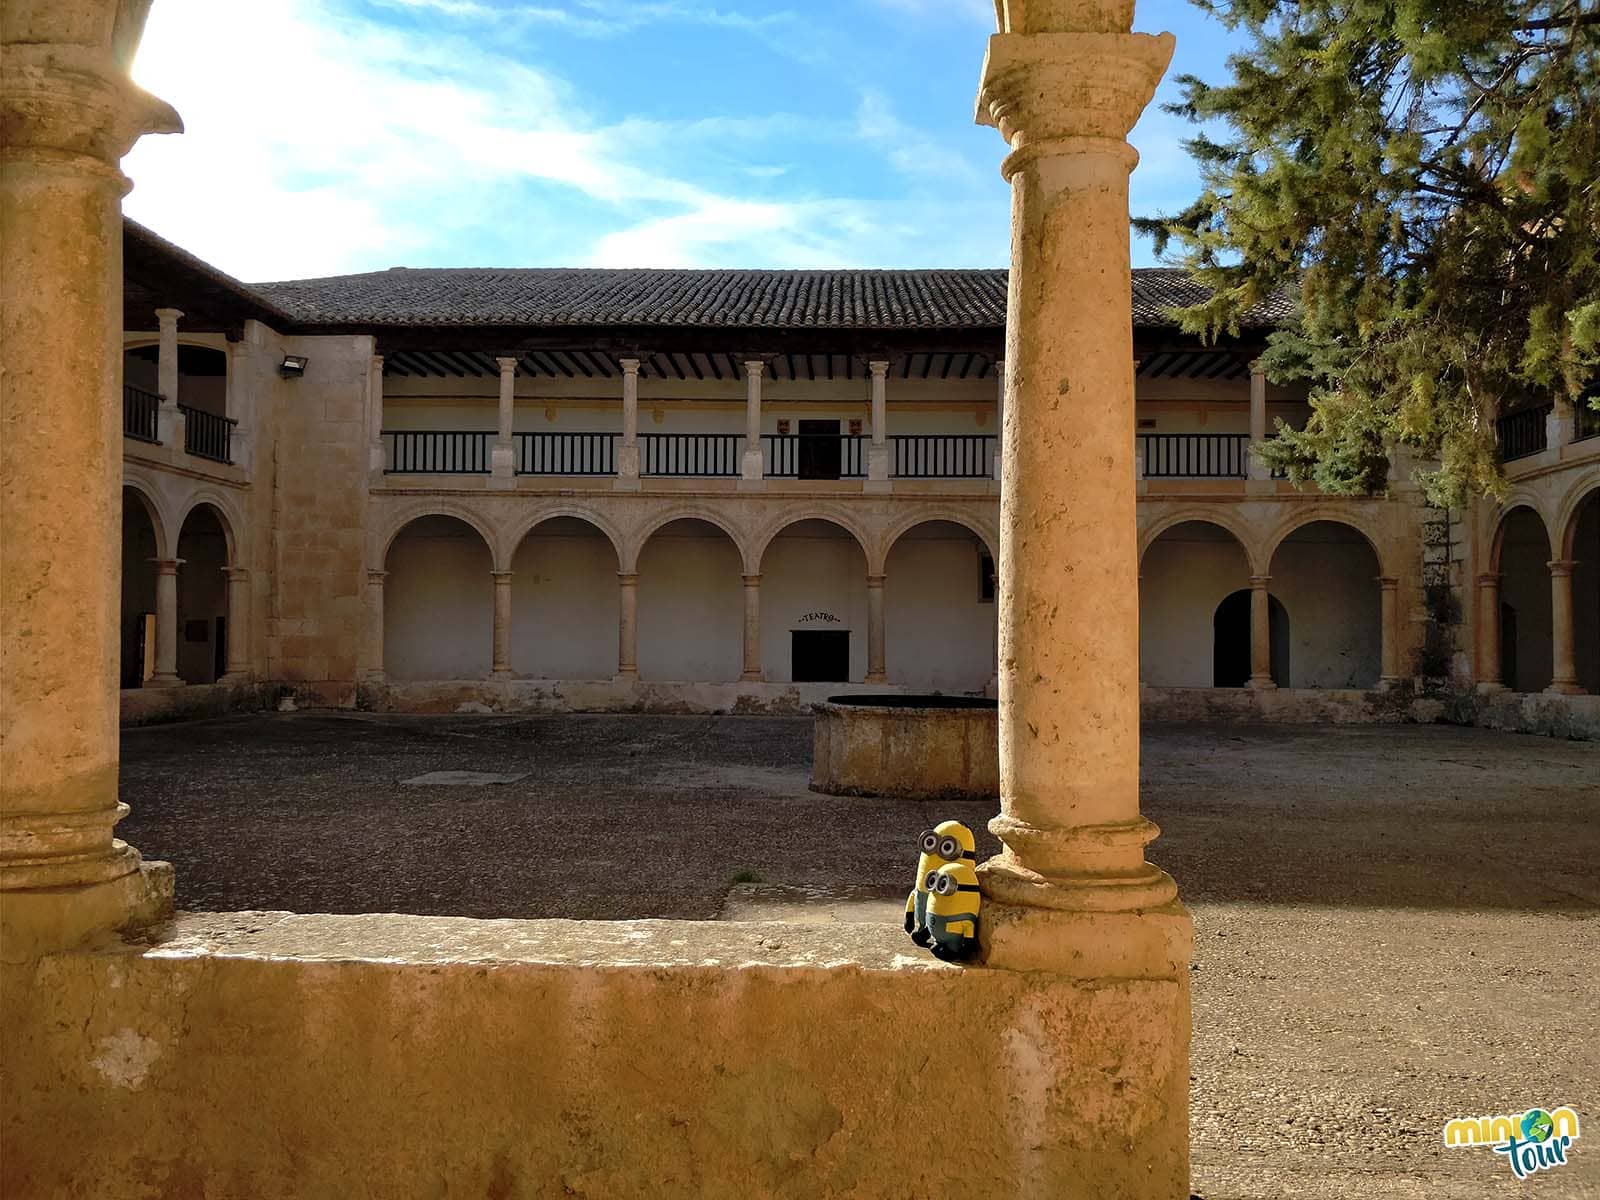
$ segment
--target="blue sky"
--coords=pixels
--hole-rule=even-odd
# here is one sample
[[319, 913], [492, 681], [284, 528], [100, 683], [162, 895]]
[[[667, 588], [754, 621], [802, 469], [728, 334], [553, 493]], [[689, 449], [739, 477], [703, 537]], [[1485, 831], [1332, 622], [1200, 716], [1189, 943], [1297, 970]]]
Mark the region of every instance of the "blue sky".
[[[1005, 147], [995, 132], [972, 123], [977, 74], [993, 18], [992, 0], [388, 0], [156, 0], [134, 76], [184, 115], [185, 135], [145, 139], [129, 156], [127, 213], [223, 269], [252, 280], [408, 266], [581, 265], [804, 267], [959, 267], [1004, 265], [1008, 252], [1008, 192], [997, 171]], [[1180, 144], [1187, 127], [1152, 106], [1131, 139], [1143, 156], [1132, 186], [1136, 214], [1179, 207], [1199, 186]], [[1142, 0], [1135, 28], [1179, 35], [1172, 74], [1221, 76], [1228, 34], [1184, 0]], [[1135, 263], [1152, 262], [1149, 245], [1135, 240]]]

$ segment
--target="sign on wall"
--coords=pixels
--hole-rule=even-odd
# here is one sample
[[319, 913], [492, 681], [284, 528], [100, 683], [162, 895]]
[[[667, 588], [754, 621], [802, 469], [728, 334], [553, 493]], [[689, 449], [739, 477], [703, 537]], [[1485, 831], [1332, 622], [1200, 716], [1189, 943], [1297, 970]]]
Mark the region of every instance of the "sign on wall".
[[816, 610], [805, 613], [797, 619], [796, 625], [839, 625], [843, 624], [840, 618], [833, 613], [825, 610]]

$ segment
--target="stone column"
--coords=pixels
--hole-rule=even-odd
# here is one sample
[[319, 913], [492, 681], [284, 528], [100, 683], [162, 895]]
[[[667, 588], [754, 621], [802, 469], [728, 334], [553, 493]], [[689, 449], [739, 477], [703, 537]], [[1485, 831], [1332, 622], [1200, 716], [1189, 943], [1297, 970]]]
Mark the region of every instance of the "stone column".
[[617, 680], [622, 681], [632, 681], [638, 679], [637, 656], [637, 594], [639, 575], [635, 573], [619, 573], [619, 648]]
[[747, 382], [747, 427], [741, 465], [741, 490], [757, 490], [764, 487], [764, 474], [761, 435], [761, 393], [765, 364], [762, 360], [745, 360], [744, 365]]
[[743, 666], [741, 681], [761, 681], [762, 675], [760, 637], [760, 574], [742, 575], [744, 590]]
[[887, 576], [880, 574], [868, 574], [867, 579], [868, 625], [867, 638], [867, 668], [865, 683], [886, 684], [886, 639], [884, 613], [884, 587]]
[[373, 682], [382, 682], [385, 678], [384, 588], [387, 571], [370, 568], [367, 573], [367, 646], [364, 679]]
[[619, 360], [623, 373], [622, 416], [622, 435], [618, 453], [614, 486], [618, 490], [638, 490], [640, 486], [640, 452], [638, 438], [638, 383], [640, 360], [636, 358], [624, 358]]
[[181, 687], [185, 683], [177, 673], [178, 619], [177, 585], [179, 568], [183, 559], [150, 559], [157, 567], [156, 605], [155, 662], [153, 675], [144, 686], [155, 688]]
[[997, 357], [995, 364], [997, 386], [996, 401], [996, 442], [992, 457], [991, 472], [993, 478], [997, 481], [1001, 480], [1005, 437], [1005, 360]]
[[0, 304], [0, 513], [0, 709], [6, 732], [0, 747], [0, 960], [15, 962], [69, 947], [99, 932], [153, 920], [172, 903], [170, 867], [146, 863], [112, 831], [127, 809], [118, 801], [120, 578], [122, 198], [129, 185], [116, 164], [141, 134], [182, 128], [174, 110], [132, 85], [126, 73], [142, 28], [143, 5], [106, 0], [55, 0], [50, 4], [5, 2], [0, 23], [0, 250], [4, 256], [4, 302]]
[[515, 396], [515, 381], [518, 362], [517, 357], [503, 356], [495, 359], [499, 369], [498, 423], [496, 441], [491, 452], [491, 476], [488, 484], [491, 489], [504, 490], [514, 488], [516, 467], [513, 431]]
[[250, 676], [249, 658], [248, 619], [250, 604], [249, 571], [246, 567], [225, 567], [227, 620], [226, 637], [226, 672], [219, 682], [232, 683], [245, 682]]
[[1265, 690], [1277, 687], [1272, 675], [1271, 662], [1270, 606], [1269, 576], [1250, 576], [1249, 581], [1251, 589], [1250, 606], [1250, 646], [1251, 672], [1247, 686], [1252, 689]]
[[368, 376], [368, 403], [370, 448], [369, 453], [369, 472], [375, 476], [381, 476], [385, 470], [386, 458], [382, 436], [384, 421], [383, 373], [384, 356], [374, 354], [371, 359]]
[[[1133, 0], [1009, 0], [996, 7], [1002, 30], [990, 39], [978, 99], [978, 121], [996, 126], [1011, 148], [1001, 168], [1013, 191], [1006, 350], [1006, 421], [1026, 436], [1005, 436], [999, 553], [1001, 814], [989, 824], [1005, 849], [979, 869], [985, 902], [979, 936], [988, 966], [1035, 973], [1095, 1004], [1094, 1028], [1068, 1021], [1035, 1037], [1052, 1055], [1118, 1065], [1116, 1083], [1089, 1081], [1067, 1103], [1042, 1086], [1028, 1103], [1029, 1119], [1061, 1134], [1029, 1169], [1038, 1194], [1186, 1197], [1190, 923], [1171, 878], [1143, 858], [1158, 830], [1140, 814], [1135, 412], [1127, 175], [1138, 159], [1126, 140], [1172, 56], [1173, 38], [1130, 35]], [[1137, 1163], [1113, 1164], [1109, 1128], [1076, 1121], [1072, 1113], [1116, 1111], [1116, 1127], [1139, 1129]]]
[[1503, 690], [1505, 685], [1500, 678], [1502, 659], [1500, 609], [1500, 576], [1497, 572], [1478, 575], [1477, 629], [1475, 674], [1477, 691], [1488, 692]]
[[890, 459], [887, 441], [886, 390], [886, 378], [889, 362], [881, 360], [869, 361], [871, 438], [867, 464], [867, 480], [863, 490], [870, 492], [887, 492], [892, 488], [889, 481]]
[[1584, 690], [1578, 683], [1575, 665], [1573, 619], [1572, 573], [1576, 563], [1571, 560], [1556, 560], [1549, 563], [1552, 591], [1552, 637], [1553, 671], [1552, 681], [1546, 691], [1553, 694], [1576, 695], [1583, 694]]
[[184, 427], [178, 407], [179, 393], [177, 322], [184, 314], [176, 308], [162, 308], [154, 310], [158, 321], [159, 339], [158, 344], [157, 389], [161, 399], [158, 414], [157, 436], [161, 444], [182, 451]]
[[512, 619], [512, 571], [495, 570], [491, 571], [494, 587], [492, 638], [492, 677], [502, 679], [512, 677], [510, 649], [510, 638]]
[[1401, 682], [1402, 675], [1398, 618], [1398, 578], [1379, 576], [1376, 581], [1380, 588], [1380, 687], [1391, 687]]
[[1551, 409], [1546, 418], [1546, 444], [1547, 452], [1552, 452], [1554, 457], [1559, 459], [1563, 448], [1573, 441], [1576, 435], [1576, 410], [1572, 401], [1564, 396], [1555, 396], [1553, 400]]
[[1267, 439], [1266, 379], [1260, 360], [1253, 360], [1249, 365], [1250, 372], [1249, 383], [1249, 449], [1247, 463], [1247, 478], [1256, 481], [1270, 481], [1270, 470], [1257, 458], [1256, 451]]
[[1126, 34], [1133, 6], [1045, 0], [1024, 10], [1008, 5], [1006, 28], [990, 40], [979, 101], [979, 122], [995, 124], [1012, 148], [1001, 169], [1012, 186], [1012, 259], [1008, 301], [1006, 419], [1029, 432], [1006, 440], [1001, 523], [1001, 814], [991, 826], [1007, 847], [984, 876], [998, 912], [989, 923], [990, 959], [1016, 965], [1059, 963], [1066, 945], [1049, 933], [1061, 911], [1135, 912], [1169, 906], [1175, 921], [1188, 928], [1170, 877], [1144, 862], [1143, 849], [1157, 832], [1139, 813], [1137, 550], [1133, 450], [1135, 423], [1127, 178], [1138, 157], [1125, 140], [1170, 60], [1173, 39]]

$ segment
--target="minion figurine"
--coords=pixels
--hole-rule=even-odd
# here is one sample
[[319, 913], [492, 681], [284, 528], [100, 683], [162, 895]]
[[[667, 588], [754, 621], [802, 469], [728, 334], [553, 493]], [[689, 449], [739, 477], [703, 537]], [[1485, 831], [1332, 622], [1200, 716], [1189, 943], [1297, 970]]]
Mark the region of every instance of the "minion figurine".
[[932, 937], [932, 954], [943, 961], [957, 961], [970, 957], [977, 949], [977, 927], [981, 898], [974, 865], [963, 859], [942, 866], [930, 874], [927, 883], [926, 932]]
[[917, 946], [927, 947], [931, 940], [926, 921], [929, 882], [940, 867], [952, 862], [975, 860], [975, 839], [970, 829], [958, 821], [949, 820], [922, 834], [919, 843], [920, 850], [915, 886], [908, 895], [905, 917], [905, 929]]

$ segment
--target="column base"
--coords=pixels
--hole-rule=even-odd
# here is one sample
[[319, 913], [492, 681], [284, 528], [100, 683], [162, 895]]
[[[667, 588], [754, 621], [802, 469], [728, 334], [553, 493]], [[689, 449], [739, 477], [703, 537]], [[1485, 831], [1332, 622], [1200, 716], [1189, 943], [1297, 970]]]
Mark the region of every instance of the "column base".
[[143, 686], [147, 688], [161, 689], [187, 686], [186, 681], [175, 674], [157, 674], [144, 681]]
[[743, 672], [740, 677], [740, 682], [764, 682], [764, 678], [763, 673], [759, 672]]
[[637, 668], [626, 668], [618, 671], [612, 678], [612, 682], [617, 683], [631, 684], [638, 681], [638, 673]]
[[1400, 688], [1407, 682], [1402, 676], [1386, 675], [1379, 678], [1375, 690], [1382, 692], [1392, 691]]
[[1476, 684], [1474, 689], [1478, 695], [1494, 695], [1510, 691], [1507, 685], [1499, 681], [1484, 681]]
[[1246, 687], [1250, 690], [1262, 691], [1269, 690], [1275, 690], [1278, 685], [1269, 677], [1262, 677], [1252, 676], [1247, 682]]
[[641, 490], [641, 480], [637, 474], [629, 475], [618, 474], [613, 480], [613, 490], [624, 492], [636, 492]]
[[143, 928], [166, 918], [173, 911], [174, 877], [170, 862], [146, 861], [114, 879], [78, 886], [0, 891], [0, 961], [15, 963], [74, 948], [99, 935]]
[[868, 672], [865, 676], [863, 682], [867, 684], [887, 684], [886, 674], [883, 672]]
[[1555, 681], [1543, 690], [1545, 694], [1570, 696], [1587, 694], [1586, 690], [1575, 681]]
[[[1028, 971], [1039, 970], [1076, 979], [1140, 979], [1181, 981], [1186, 987], [1192, 951], [1193, 925], [1187, 909], [1177, 900], [1145, 910], [1104, 912], [1024, 906], [988, 898], [992, 880], [986, 872], [983, 876], [985, 898], [980, 911], [979, 932], [982, 961], [989, 967]], [[1053, 889], [1068, 899], [1068, 889]]]
[[492, 670], [490, 676], [491, 680], [500, 681], [507, 681], [516, 678], [515, 672], [509, 668], [497, 668]]

